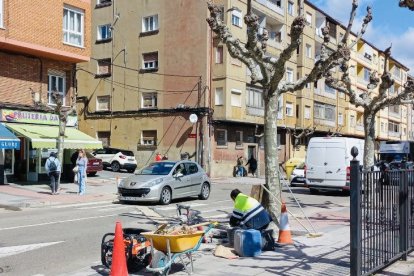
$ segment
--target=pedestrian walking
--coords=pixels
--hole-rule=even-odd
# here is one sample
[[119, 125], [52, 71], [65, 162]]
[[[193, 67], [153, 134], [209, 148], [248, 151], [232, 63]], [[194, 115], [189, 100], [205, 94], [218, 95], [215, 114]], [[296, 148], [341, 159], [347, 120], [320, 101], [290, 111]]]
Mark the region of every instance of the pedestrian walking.
[[79, 150], [78, 158], [76, 162], [77, 172], [77, 178], [79, 185], [79, 195], [83, 195], [85, 194], [86, 186], [86, 182], [87, 178], [86, 173], [88, 160], [86, 156], [86, 152], [83, 150]]
[[242, 156], [241, 156], [237, 158], [237, 169], [236, 176], [243, 177], [244, 175], [243, 158]]
[[45, 168], [47, 173], [50, 178], [51, 183], [50, 181], [51, 193], [53, 195], [55, 195], [59, 193], [59, 180], [61, 169], [61, 164], [56, 155], [56, 153], [52, 152], [47, 160], [46, 159]]
[[257, 168], [257, 161], [254, 157], [253, 155], [252, 155], [246, 164], [246, 166], [249, 165], [249, 171], [252, 175], [253, 176], [255, 175]]
[[162, 157], [160, 153], [158, 151], [155, 157], [155, 161], [157, 161], [157, 162], [162, 160]]
[[164, 155], [162, 158], [162, 160], [168, 160], [168, 156], [169, 155], [165, 154]]

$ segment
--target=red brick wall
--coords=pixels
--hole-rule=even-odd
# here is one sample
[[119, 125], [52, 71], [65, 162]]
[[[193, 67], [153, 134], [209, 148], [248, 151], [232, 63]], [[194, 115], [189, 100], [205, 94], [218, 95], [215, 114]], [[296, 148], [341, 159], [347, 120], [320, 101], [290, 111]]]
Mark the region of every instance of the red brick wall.
[[[42, 97], [47, 103], [48, 70], [58, 70], [66, 73], [66, 88], [67, 94], [66, 103], [70, 103], [70, 96], [72, 92], [72, 64], [65, 62], [61, 62], [45, 59], [41, 59], [42, 63], [36, 58], [32, 58], [24, 56], [1, 52], [0, 53], [0, 103], [10, 103], [17, 104], [32, 105], [32, 98], [30, 88], [37, 92], [41, 92]], [[40, 81], [41, 63], [43, 66], [42, 75]]]
[[[29, 0], [4, 0], [4, 29], [0, 29], [0, 37], [11, 39], [34, 44], [68, 52], [74, 54], [85, 56], [90, 56], [91, 34], [90, 30], [91, 26], [91, 0]], [[63, 44], [63, 8], [65, 4], [84, 10], [84, 48], [70, 46]]]

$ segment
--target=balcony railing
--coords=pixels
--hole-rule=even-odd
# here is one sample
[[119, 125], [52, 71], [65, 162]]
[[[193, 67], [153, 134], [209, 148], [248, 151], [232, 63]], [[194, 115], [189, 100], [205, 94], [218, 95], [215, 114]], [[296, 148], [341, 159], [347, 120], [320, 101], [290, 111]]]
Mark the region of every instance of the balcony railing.
[[401, 112], [395, 112], [390, 109], [389, 110], [389, 115], [396, 118], [401, 118]]
[[274, 11], [279, 14], [283, 16], [284, 16], [284, 10], [280, 7], [278, 6], [274, 3], [268, 0], [257, 0], [255, 1], [259, 3], [264, 6], [265, 6], [273, 11]]
[[283, 49], [282, 42], [279, 42], [275, 40], [269, 39], [268, 41], [268, 45], [275, 48], [282, 50]]
[[400, 132], [393, 132], [389, 131], [388, 134], [390, 137], [400, 138], [401, 134]]
[[336, 122], [334, 121], [332, 121], [324, 119], [314, 119], [314, 124], [318, 124], [321, 125], [334, 127], [336, 126]]
[[264, 116], [264, 109], [262, 108], [253, 107], [247, 106], [246, 111], [247, 115], [258, 116]]
[[361, 124], [357, 124], [355, 128], [356, 128], [357, 131], [362, 131], [363, 133], [364, 129], [364, 126]]

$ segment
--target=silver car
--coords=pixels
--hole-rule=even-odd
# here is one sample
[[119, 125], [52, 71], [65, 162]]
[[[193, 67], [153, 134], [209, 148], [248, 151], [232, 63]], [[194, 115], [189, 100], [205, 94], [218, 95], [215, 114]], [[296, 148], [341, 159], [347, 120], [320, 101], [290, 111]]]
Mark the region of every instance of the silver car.
[[201, 200], [207, 200], [210, 194], [211, 184], [209, 177], [197, 163], [186, 160], [182, 161], [165, 161], [155, 162], [140, 170], [133, 175], [121, 181], [118, 187], [118, 199], [122, 202], [128, 201], [143, 202], [154, 202], [158, 201], [165, 206], [170, 203], [172, 199], [194, 196], [198, 196]]

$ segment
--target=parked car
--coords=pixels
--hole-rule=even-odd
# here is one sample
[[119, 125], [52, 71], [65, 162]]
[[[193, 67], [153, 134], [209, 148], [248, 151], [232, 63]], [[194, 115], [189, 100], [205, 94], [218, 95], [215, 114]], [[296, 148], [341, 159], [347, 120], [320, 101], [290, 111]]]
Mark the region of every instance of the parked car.
[[[92, 154], [90, 152], [86, 152], [86, 156], [88, 160], [87, 168], [87, 172], [86, 170], [88, 176], [93, 176], [97, 174], [97, 172], [102, 171], [103, 169], [102, 159], [97, 158]], [[74, 152], [71, 158], [72, 165], [73, 164], [75, 164], [78, 157], [78, 151]]]
[[102, 159], [104, 168], [111, 167], [112, 171], [117, 172], [124, 169], [131, 173], [135, 171], [137, 167], [137, 162], [133, 152], [128, 150], [124, 150], [113, 148], [106, 148], [100, 149], [93, 152], [93, 155], [97, 158]]
[[180, 161], [160, 161], [152, 163], [137, 172], [134, 175], [122, 180], [118, 187], [118, 199], [122, 202], [127, 201], [144, 202], [142, 201], [153, 202], [159, 201], [163, 205], [169, 204], [173, 199], [185, 197], [196, 196], [203, 200], [208, 199], [211, 191], [211, 183], [209, 178], [205, 172], [197, 163], [187, 160]]
[[300, 185], [302, 186], [306, 186], [305, 169], [305, 162], [298, 164], [293, 170], [290, 176], [290, 186], [296, 186]]
[[88, 158], [87, 171], [86, 171], [88, 176], [93, 176], [97, 174], [97, 172], [102, 171], [103, 169], [102, 159], [96, 158], [95, 156], [88, 152], [86, 152], [86, 157]]

